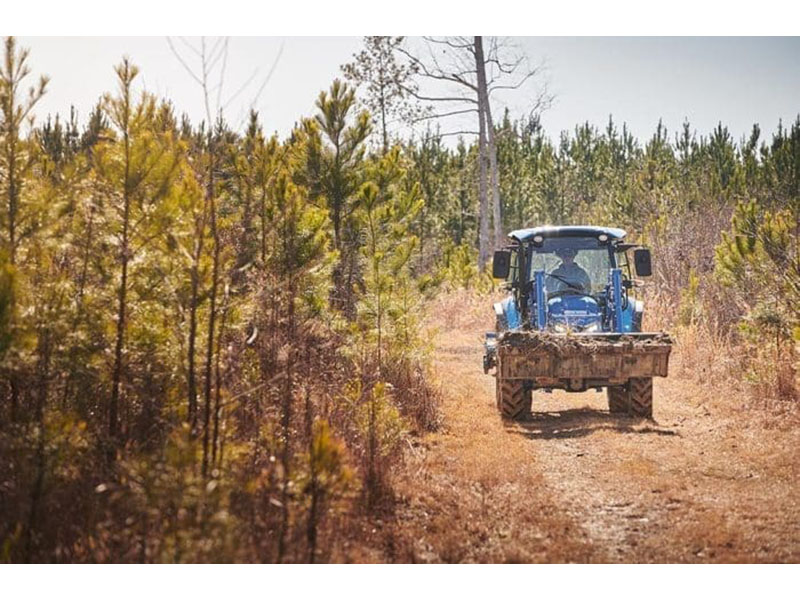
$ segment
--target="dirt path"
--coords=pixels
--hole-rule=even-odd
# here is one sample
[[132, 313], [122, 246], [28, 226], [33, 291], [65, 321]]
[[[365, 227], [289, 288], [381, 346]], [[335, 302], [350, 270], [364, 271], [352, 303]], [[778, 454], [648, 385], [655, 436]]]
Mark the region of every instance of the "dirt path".
[[708, 390], [677, 375], [655, 383], [655, 421], [621, 418], [608, 414], [604, 392], [534, 394], [533, 417], [524, 423], [503, 423], [494, 406], [494, 378], [482, 374], [480, 340], [487, 323], [477, 312], [488, 308], [472, 304], [460, 317], [440, 320], [436, 344], [436, 367], [444, 389], [445, 430], [429, 437], [411, 452], [404, 478], [397, 482], [398, 499], [395, 524], [391, 533], [391, 559], [403, 561], [654, 562], [800, 562], [800, 428], [796, 420], [770, 418], [766, 411], [745, 411], [737, 394]]

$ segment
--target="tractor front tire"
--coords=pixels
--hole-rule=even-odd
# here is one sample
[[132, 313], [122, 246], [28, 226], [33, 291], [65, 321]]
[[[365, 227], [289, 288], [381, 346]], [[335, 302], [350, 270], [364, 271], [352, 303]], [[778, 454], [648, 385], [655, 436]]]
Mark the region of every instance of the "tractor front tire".
[[629, 411], [629, 396], [627, 386], [609, 386], [607, 389], [607, 395], [609, 412], [613, 414], [627, 414]]
[[653, 391], [652, 378], [631, 378], [625, 386], [611, 386], [607, 388], [607, 394], [609, 410], [612, 414], [627, 414], [642, 418], [652, 418], [653, 406]]
[[520, 380], [514, 380], [502, 379], [498, 374], [496, 377], [496, 397], [498, 410], [503, 418], [515, 420], [520, 420], [530, 414], [532, 398], [531, 390], [525, 388], [524, 382]]
[[628, 385], [629, 389], [630, 407], [631, 412], [634, 416], [646, 418], [652, 418], [653, 410], [653, 385], [652, 378], [632, 378]]

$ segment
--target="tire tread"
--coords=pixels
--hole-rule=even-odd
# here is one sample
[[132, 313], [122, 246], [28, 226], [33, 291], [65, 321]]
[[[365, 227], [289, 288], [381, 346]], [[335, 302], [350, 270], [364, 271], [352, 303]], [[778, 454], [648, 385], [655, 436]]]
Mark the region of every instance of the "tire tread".
[[630, 380], [629, 386], [630, 408], [633, 415], [640, 417], [651, 418], [653, 413], [653, 385], [652, 378], [634, 378]]
[[611, 386], [607, 388], [607, 394], [609, 410], [611, 414], [626, 414], [643, 418], [652, 418], [653, 410], [653, 387], [652, 378], [631, 378], [625, 386]]
[[501, 416], [508, 419], [517, 420], [523, 419], [530, 413], [532, 397], [531, 391], [525, 389], [524, 381], [518, 380], [503, 380], [498, 374], [496, 383], [497, 391], [497, 406]]

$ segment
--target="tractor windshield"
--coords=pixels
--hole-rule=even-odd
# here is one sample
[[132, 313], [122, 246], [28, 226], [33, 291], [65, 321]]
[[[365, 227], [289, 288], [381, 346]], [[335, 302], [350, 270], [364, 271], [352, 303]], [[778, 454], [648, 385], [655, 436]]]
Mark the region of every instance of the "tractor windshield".
[[595, 295], [604, 289], [608, 279], [608, 272], [611, 267], [612, 255], [607, 244], [601, 243], [595, 238], [565, 237], [561, 238], [548, 238], [539, 246], [531, 245], [529, 279], [533, 279], [535, 271], [543, 270], [546, 274], [545, 283], [548, 293], [573, 291], [579, 293]]

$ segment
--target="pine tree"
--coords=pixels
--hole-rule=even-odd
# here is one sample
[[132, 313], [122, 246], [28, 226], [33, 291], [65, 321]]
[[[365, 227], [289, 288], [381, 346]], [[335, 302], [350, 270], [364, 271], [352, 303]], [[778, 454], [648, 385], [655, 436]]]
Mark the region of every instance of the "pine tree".
[[9, 260], [4, 250], [0, 256], [0, 359], [4, 358], [6, 352], [11, 344], [12, 336], [11, 326], [12, 322], [12, 312], [14, 304], [13, 297], [14, 291], [13, 272]]
[[401, 121], [408, 121], [419, 113], [419, 109], [412, 101], [412, 93], [416, 91], [416, 85], [412, 77], [418, 72], [413, 63], [407, 65], [398, 60], [397, 48], [403, 43], [403, 37], [380, 36], [364, 36], [364, 50], [354, 56], [354, 61], [342, 66], [342, 70], [347, 80], [353, 83], [355, 87], [363, 90], [363, 105], [378, 122], [377, 130], [380, 134], [382, 153], [386, 155], [390, 146], [390, 128]]
[[21, 138], [21, 130], [36, 104], [40, 101], [46, 90], [48, 78], [42, 75], [36, 85], [28, 90], [27, 97], [21, 99], [21, 87], [30, 72], [27, 62], [29, 51], [25, 49], [17, 49], [16, 42], [12, 36], [5, 39], [4, 58], [0, 72], [0, 112], [2, 116], [0, 123], [0, 141], [2, 148], [0, 155], [0, 163], [6, 175], [3, 179], [3, 191], [4, 201], [3, 222], [4, 244], [12, 265], [16, 264], [18, 248], [28, 226], [23, 197], [25, 179], [33, 165], [30, 155], [30, 145]]
[[298, 179], [309, 191], [312, 199], [326, 205], [332, 223], [334, 248], [339, 254], [339, 263], [334, 274], [335, 284], [333, 304], [346, 315], [352, 316], [354, 305], [352, 287], [358, 275], [357, 268], [358, 228], [352, 217], [358, 206], [357, 192], [362, 181], [362, 170], [365, 151], [364, 143], [370, 131], [369, 117], [367, 113], [352, 114], [355, 107], [355, 95], [353, 89], [336, 79], [328, 92], [321, 92], [316, 104], [319, 112], [313, 121], [305, 121], [305, 162], [303, 171]]
[[114, 139], [101, 142], [95, 147], [95, 170], [101, 190], [105, 194], [111, 212], [109, 216], [117, 224], [114, 233], [117, 244], [117, 262], [119, 278], [117, 283], [114, 355], [108, 413], [108, 435], [113, 440], [120, 440], [119, 406], [123, 393], [126, 363], [131, 357], [126, 348], [126, 334], [130, 320], [136, 316], [136, 307], [130, 296], [131, 288], [137, 286], [139, 274], [145, 267], [137, 262], [144, 249], [155, 239], [163, 235], [163, 229], [171, 218], [174, 184], [179, 171], [181, 154], [170, 131], [159, 131], [156, 126], [157, 104], [152, 96], [144, 94], [139, 102], [134, 99], [133, 83], [138, 73], [138, 68], [125, 59], [116, 68], [119, 90], [116, 97], [108, 95], [104, 98], [103, 108], [114, 128]]
[[[36, 230], [36, 220], [30, 212], [25, 192], [25, 185], [34, 163], [32, 156], [32, 143], [22, 138], [22, 126], [32, 115], [32, 110], [45, 93], [48, 79], [42, 75], [36, 85], [29, 88], [26, 97], [22, 97], [21, 88], [30, 72], [27, 62], [29, 51], [25, 49], [18, 49], [14, 37], [7, 37], [4, 41], [4, 54], [0, 74], [0, 171], [4, 174], [0, 182], [3, 201], [0, 223], [2, 227], [2, 248], [12, 271], [19, 264], [19, 252], [22, 241]], [[20, 383], [16, 367], [12, 366], [6, 374], [11, 390], [11, 419], [16, 419], [19, 405]], [[16, 338], [16, 294], [10, 293], [6, 296], [9, 334], [12, 341]], [[6, 363], [12, 365], [20, 359], [17, 352], [16, 360]]]

